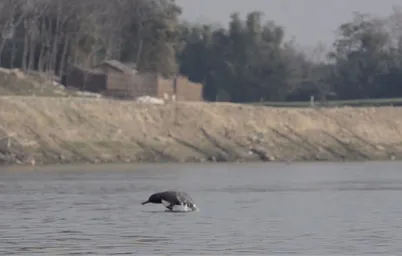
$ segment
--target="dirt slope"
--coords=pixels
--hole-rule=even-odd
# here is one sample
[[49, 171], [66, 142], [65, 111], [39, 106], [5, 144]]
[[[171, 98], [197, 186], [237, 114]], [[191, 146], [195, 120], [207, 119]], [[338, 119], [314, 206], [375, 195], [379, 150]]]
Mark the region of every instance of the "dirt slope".
[[130, 102], [75, 97], [69, 98], [25, 96], [1, 96], [0, 101], [0, 157], [4, 163], [30, 163], [111, 162], [210, 161], [288, 160], [365, 160], [402, 158], [402, 108], [384, 107], [380, 108], [291, 109], [247, 106], [234, 104], [188, 103], [161, 105], [142, 104]]

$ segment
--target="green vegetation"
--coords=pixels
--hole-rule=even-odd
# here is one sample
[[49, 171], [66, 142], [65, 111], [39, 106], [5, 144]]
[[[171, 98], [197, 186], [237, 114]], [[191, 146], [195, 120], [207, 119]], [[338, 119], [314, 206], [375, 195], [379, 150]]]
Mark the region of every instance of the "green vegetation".
[[[402, 97], [402, 27], [402, 11], [396, 8], [388, 17], [376, 17], [358, 13], [351, 20], [339, 25], [337, 37], [331, 46], [319, 44], [310, 52], [298, 47], [296, 41], [285, 41], [286, 29], [272, 21], [259, 12], [250, 12], [243, 18], [237, 13], [232, 14], [227, 28], [206, 24], [192, 24], [180, 20], [181, 8], [172, 0], [88, 0], [82, 1], [60, 0], [16, 0], [2, 2], [0, 6], [0, 67], [21, 69], [25, 72], [37, 71], [53, 79], [54, 75], [61, 78], [69, 72], [71, 66], [91, 67], [107, 59], [114, 59], [135, 64], [138, 71], [151, 71], [170, 77], [178, 73], [189, 77], [192, 81], [204, 84], [204, 99], [211, 101], [253, 102], [270, 101], [307, 101], [312, 94], [318, 101], [368, 99]], [[24, 94], [25, 89], [15, 90], [0, 89], [1, 94], [11, 93]], [[0, 87], [5, 84], [0, 80]]]

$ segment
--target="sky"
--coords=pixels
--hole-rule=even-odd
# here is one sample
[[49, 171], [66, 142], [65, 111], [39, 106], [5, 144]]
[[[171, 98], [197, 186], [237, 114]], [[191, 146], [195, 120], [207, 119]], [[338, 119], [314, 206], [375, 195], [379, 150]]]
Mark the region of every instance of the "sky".
[[294, 36], [297, 42], [303, 47], [312, 47], [320, 41], [328, 46], [335, 40], [335, 31], [339, 25], [352, 19], [354, 12], [358, 12], [369, 13], [378, 16], [387, 16], [391, 14], [393, 6], [402, 6], [402, 0], [176, 0], [176, 3], [180, 5], [183, 9], [182, 18], [192, 22], [217, 23], [227, 27], [230, 14], [238, 11], [244, 20], [247, 13], [257, 10], [264, 13], [264, 20], [272, 20], [279, 25], [284, 26], [288, 40]]

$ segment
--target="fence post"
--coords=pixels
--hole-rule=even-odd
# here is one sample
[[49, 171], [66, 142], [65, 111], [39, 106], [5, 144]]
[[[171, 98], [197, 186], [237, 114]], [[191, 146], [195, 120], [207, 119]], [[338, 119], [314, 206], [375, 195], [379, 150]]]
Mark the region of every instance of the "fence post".
[[314, 107], [315, 103], [314, 101], [314, 97], [312, 94], [310, 97], [310, 106], [313, 107]]
[[174, 107], [174, 121], [175, 125], [178, 125], [179, 123], [178, 116], [177, 111], [178, 113], [178, 107], [176, 99], [176, 95], [174, 93], [172, 96], [172, 100]]

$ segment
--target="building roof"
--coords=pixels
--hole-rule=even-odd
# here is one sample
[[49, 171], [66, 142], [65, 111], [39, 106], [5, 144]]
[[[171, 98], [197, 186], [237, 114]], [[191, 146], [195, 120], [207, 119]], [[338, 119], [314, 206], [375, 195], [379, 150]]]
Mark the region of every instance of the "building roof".
[[115, 60], [111, 59], [113, 60], [108, 60], [101, 63], [100, 65], [104, 65], [105, 64], [110, 66], [123, 72], [128, 73], [136, 73], [136, 71], [133, 67], [131, 63], [127, 65], [119, 61]]
[[80, 66], [74, 65], [73, 64], [73, 68], [74, 68], [83, 72], [86, 72], [92, 74], [104, 74], [103, 70], [99, 68], [85, 68]]

